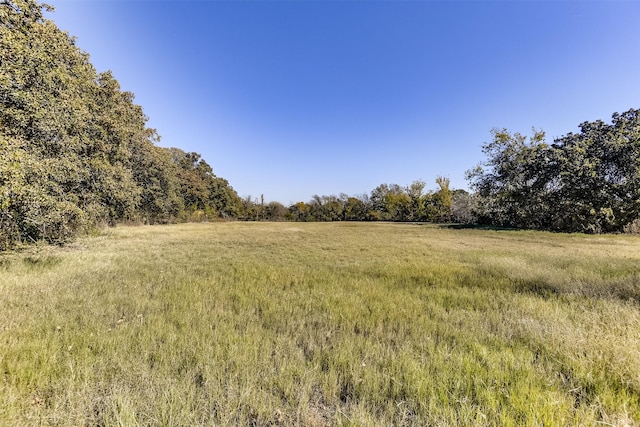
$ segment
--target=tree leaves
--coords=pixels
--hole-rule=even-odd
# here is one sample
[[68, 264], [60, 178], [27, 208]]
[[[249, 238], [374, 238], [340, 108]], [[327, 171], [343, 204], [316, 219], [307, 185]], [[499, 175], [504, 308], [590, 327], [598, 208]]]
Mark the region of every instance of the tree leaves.
[[227, 182], [215, 176], [210, 166], [196, 153], [189, 153], [192, 169], [174, 164], [169, 150], [153, 145], [159, 139], [155, 131], [146, 127], [147, 118], [141, 107], [134, 103], [134, 93], [123, 91], [111, 72], [98, 74], [89, 61], [89, 56], [76, 47], [73, 38], [43, 17], [42, 10], [49, 8], [32, 0], [3, 0], [0, 6], [0, 251], [18, 242], [44, 240], [60, 244], [96, 224], [132, 220], [151, 222], [168, 222], [179, 216], [185, 204], [191, 203], [192, 192], [183, 190], [191, 185], [198, 186], [204, 205], [227, 215], [236, 215], [239, 199]]
[[512, 134], [505, 130], [493, 130], [493, 141], [482, 146], [488, 161], [467, 173], [468, 178], [479, 197], [476, 210], [481, 220], [498, 225], [566, 231], [597, 232], [618, 232], [640, 216], [640, 110], [631, 110], [621, 114], [615, 113], [611, 125], [599, 121], [582, 123], [578, 134], [571, 133], [556, 140], [550, 146], [544, 142], [544, 133], [535, 131], [529, 138], [517, 133]]

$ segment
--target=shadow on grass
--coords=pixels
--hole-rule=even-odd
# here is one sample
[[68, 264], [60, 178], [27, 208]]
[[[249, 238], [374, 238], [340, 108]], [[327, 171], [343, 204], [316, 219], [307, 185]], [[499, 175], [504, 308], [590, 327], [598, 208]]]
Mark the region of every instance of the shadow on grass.
[[560, 294], [561, 292], [560, 290], [551, 284], [543, 280], [539, 279], [521, 279], [516, 281], [515, 286], [516, 292], [523, 293], [528, 293], [536, 295], [545, 299]]
[[464, 229], [486, 230], [495, 231], [517, 231], [522, 229], [510, 227], [476, 224], [458, 223], [451, 223], [449, 224], [440, 224], [439, 227], [442, 228], [459, 230]]
[[575, 295], [590, 298], [612, 299], [637, 303], [640, 303], [640, 286], [634, 283], [630, 280], [610, 283], [604, 286], [588, 285], [577, 286], [574, 288], [554, 285], [542, 279], [520, 279], [515, 282], [515, 291], [519, 293], [524, 293], [533, 294], [542, 298], [547, 299], [551, 297], [562, 295]]
[[374, 221], [371, 223], [381, 223], [401, 225], [409, 225], [424, 226], [443, 229], [454, 229], [458, 230], [467, 229], [487, 230], [494, 231], [519, 231], [524, 229], [519, 228], [500, 226], [460, 223], [442, 223], [422, 221], [410, 221], [406, 222], [396, 221]]
[[4, 257], [0, 255], [0, 269], [9, 269], [7, 268], [11, 265], [12, 261], [10, 258], [6, 257]]
[[32, 268], [40, 268], [40, 269], [53, 267], [58, 264], [62, 261], [60, 257], [48, 255], [43, 256], [28, 256], [23, 259], [23, 263], [28, 266]]

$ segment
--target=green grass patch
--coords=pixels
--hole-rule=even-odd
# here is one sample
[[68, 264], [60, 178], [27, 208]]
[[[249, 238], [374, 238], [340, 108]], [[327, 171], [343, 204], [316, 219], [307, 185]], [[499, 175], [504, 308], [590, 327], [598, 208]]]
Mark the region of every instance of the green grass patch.
[[0, 256], [0, 425], [301, 425], [312, 426], [335, 425], [638, 425], [640, 421], [640, 238], [627, 236], [588, 236], [502, 230], [450, 229], [424, 225], [340, 223], [217, 223], [115, 228], [67, 247], [40, 247]]

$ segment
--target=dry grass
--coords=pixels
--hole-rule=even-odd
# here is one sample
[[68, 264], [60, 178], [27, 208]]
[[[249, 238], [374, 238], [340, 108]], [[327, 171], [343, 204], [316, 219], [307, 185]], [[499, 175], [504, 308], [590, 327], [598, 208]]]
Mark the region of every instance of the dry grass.
[[317, 224], [214, 223], [153, 227], [120, 227], [64, 248], [40, 247], [0, 256], [0, 425], [515, 425], [638, 425], [640, 421], [640, 238], [632, 236], [591, 236], [509, 231], [453, 230], [431, 226], [351, 223]]

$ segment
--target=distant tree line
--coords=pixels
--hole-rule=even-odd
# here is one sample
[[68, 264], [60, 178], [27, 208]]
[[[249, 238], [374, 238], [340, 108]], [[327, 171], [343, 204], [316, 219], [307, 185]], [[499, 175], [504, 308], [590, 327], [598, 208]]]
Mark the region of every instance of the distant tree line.
[[493, 131], [493, 140], [482, 147], [487, 159], [485, 163], [468, 172], [468, 178], [475, 193], [473, 211], [479, 222], [503, 226], [573, 232], [599, 233], [604, 232], [640, 232], [640, 110], [632, 109], [621, 114], [613, 113], [611, 125], [600, 120], [581, 124], [579, 133], [570, 133], [550, 143], [546, 143], [544, 132], [536, 131], [528, 138], [518, 133], [510, 133], [505, 129]]
[[473, 193], [451, 189], [449, 179], [439, 176], [436, 191], [425, 191], [426, 183], [418, 180], [407, 186], [383, 184], [364, 195], [313, 196], [309, 202], [298, 202], [289, 206], [248, 197], [241, 199], [225, 179], [216, 176], [208, 163], [197, 153], [156, 146], [160, 136], [146, 125], [147, 119], [131, 92], [123, 91], [111, 72], [97, 73], [86, 54], [76, 47], [74, 39], [42, 15], [49, 7], [32, 0], [0, 0], [0, 251], [22, 242], [62, 243], [94, 227], [122, 222], [161, 223], [228, 218], [250, 220], [327, 221], [420, 221], [480, 223], [498, 226], [590, 233], [640, 231], [640, 109], [614, 115], [611, 125], [600, 121], [581, 123], [579, 133], [571, 133], [547, 144], [544, 132], [536, 131], [529, 137], [503, 129], [492, 131], [493, 140], [482, 147], [487, 160], [467, 174]]
[[88, 55], [75, 46], [74, 39], [42, 15], [49, 8], [32, 0], [0, 0], [0, 251], [17, 243], [34, 241], [62, 242], [91, 227], [125, 221], [160, 223], [182, 220], [237, 216], [242, 202], [227, 181], [216, 176], [210, 166], [196, 153], [187, 153], [179, 149], [167, 149], [154, 145], [159, 139], [156, 131], [146, 126], [147, 119], [140, 106], [133, 104], [134, 94], [122, 90], [110, 72], [97, 73], [89, 61]]
[[435, 180], [439, 188], [435, 191], [425, 191], [426, 183], [422, 181], [414, 181], [411, 185], [404, 187], [397, 184], [381, 184], [368, 194], [349, 196], [343, 193], [339, 195], [314, 195], [309, 202], [300, 201], [287, 207], [277, 202], [265, 204], [263, 197], [259, 200], [248, 197], [243, 200], [243, 215], [239, 219], [277, 221], [281, 220], [306, 222], [319, 221], [391, 221], [414, 222], [468, 222], [473, 219], [471, 208], [471, 196], [465, 190], [451, 190], [449, 178], [439, 177]]

